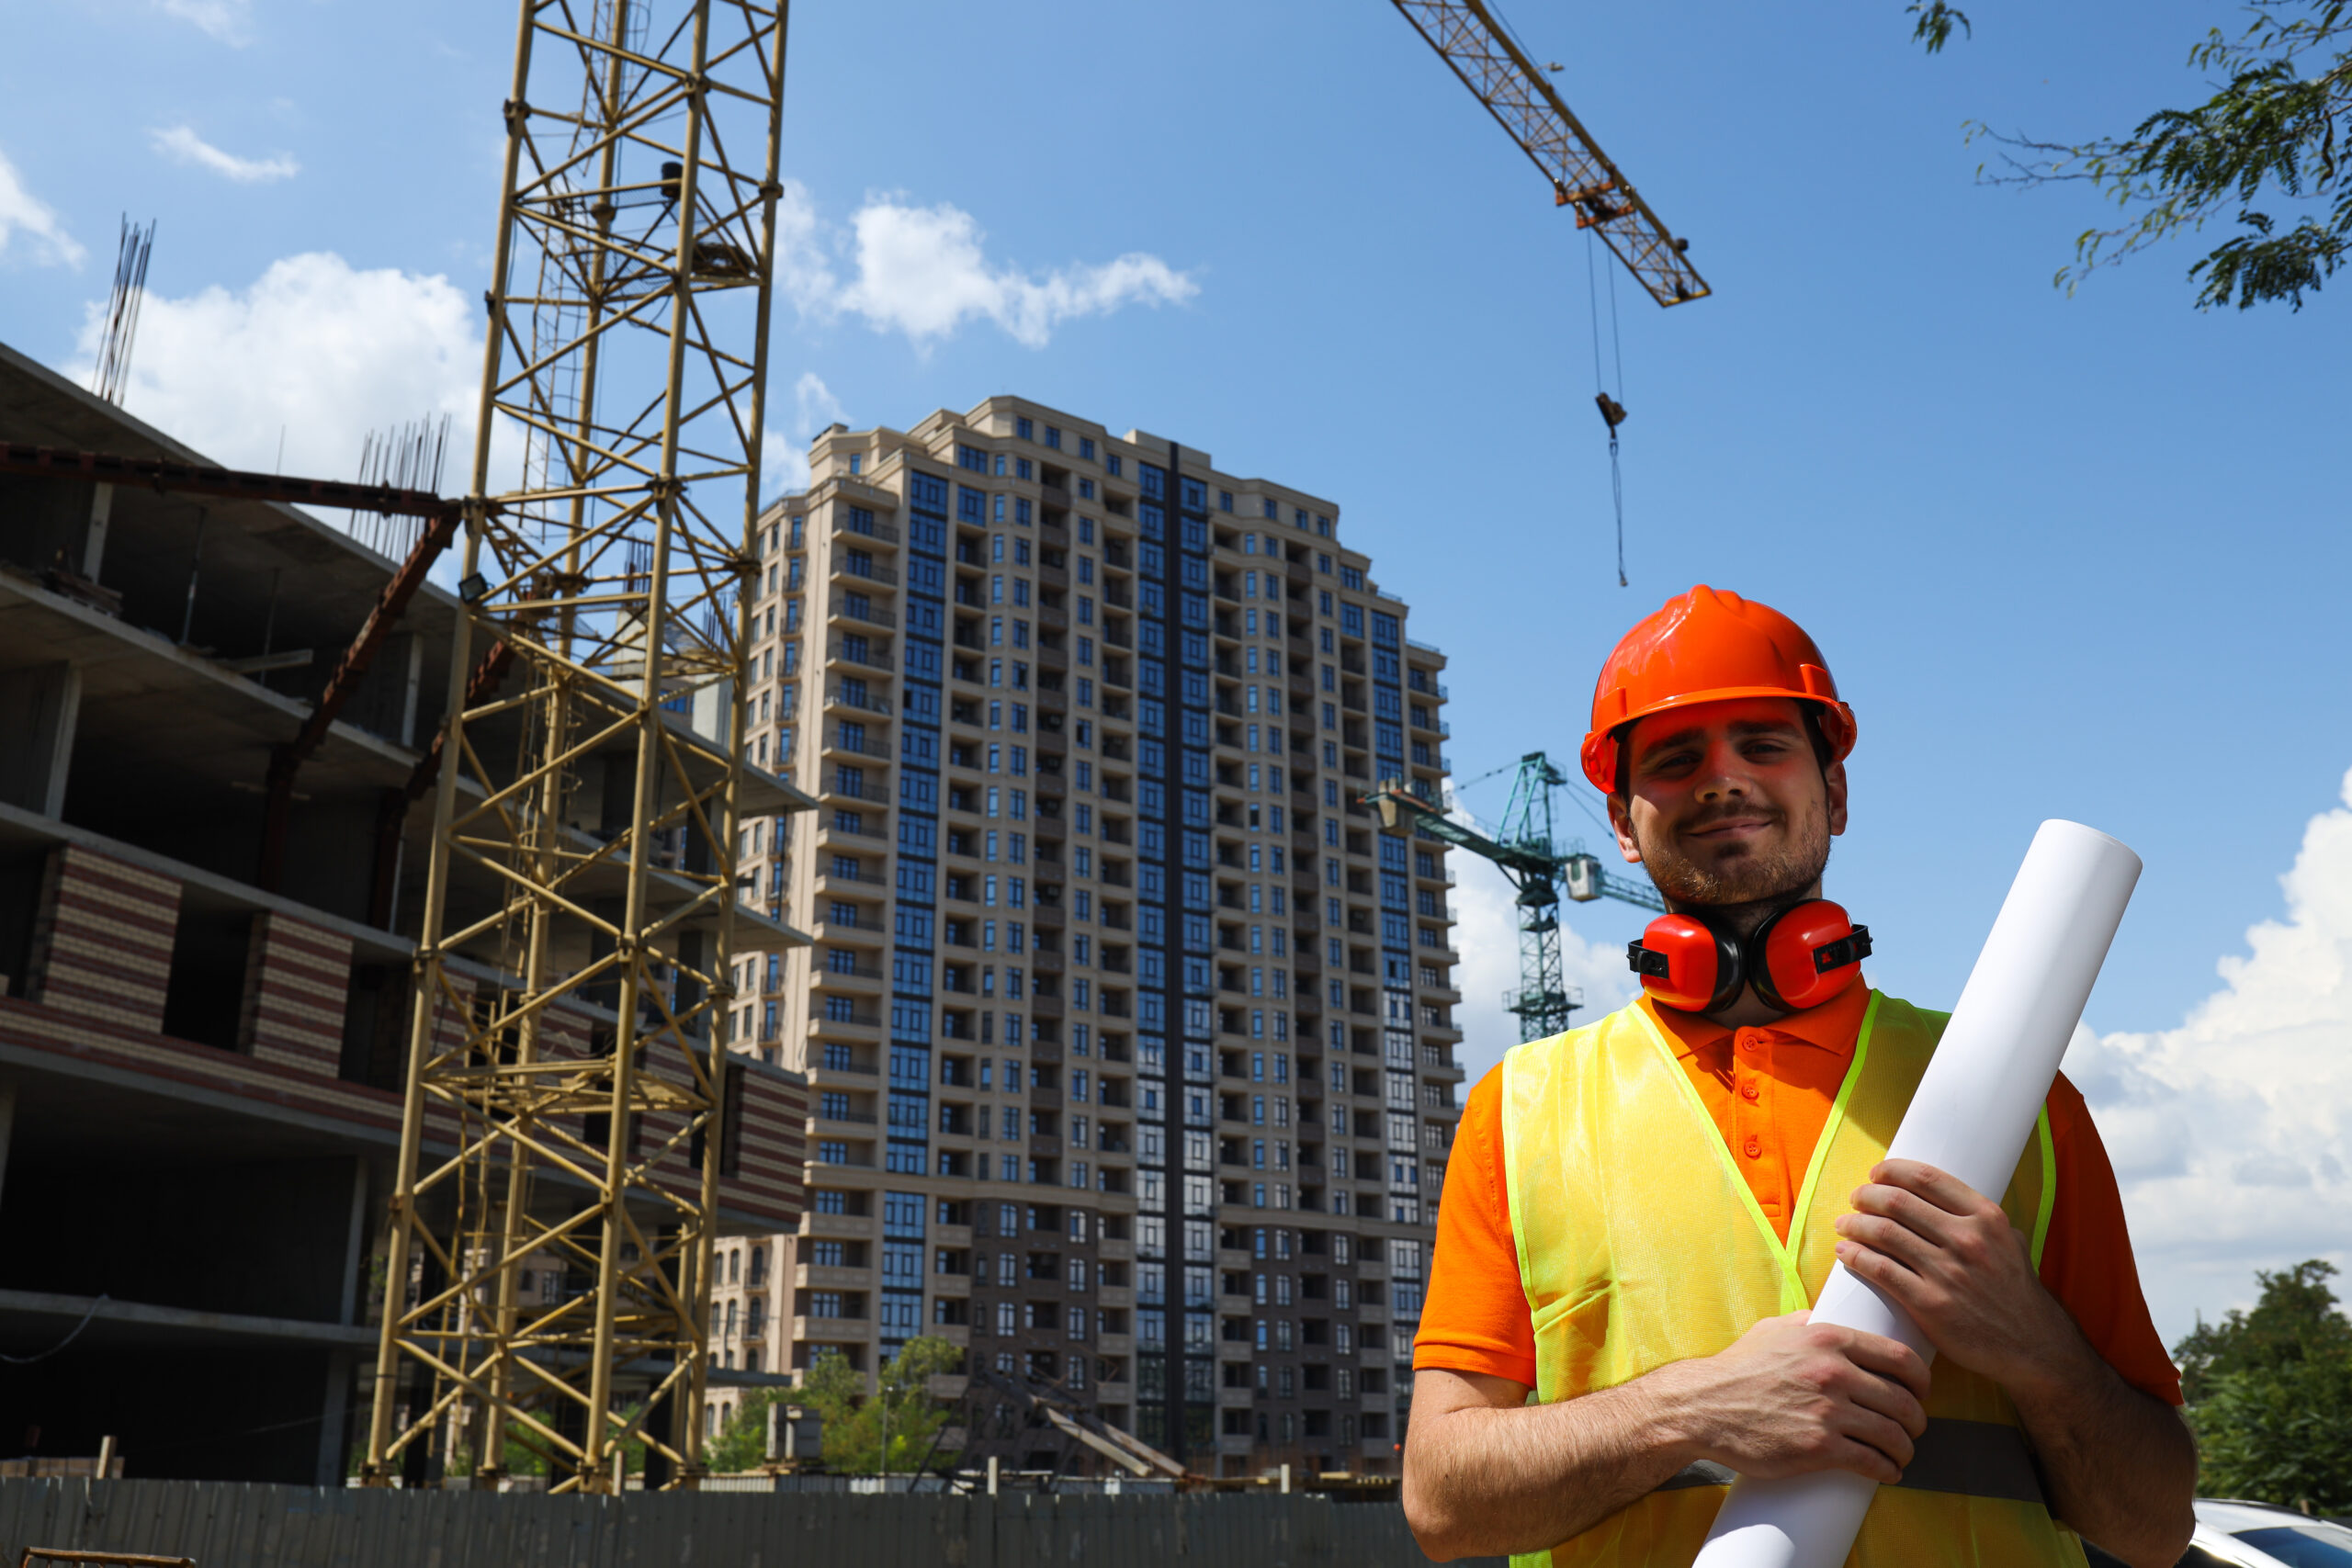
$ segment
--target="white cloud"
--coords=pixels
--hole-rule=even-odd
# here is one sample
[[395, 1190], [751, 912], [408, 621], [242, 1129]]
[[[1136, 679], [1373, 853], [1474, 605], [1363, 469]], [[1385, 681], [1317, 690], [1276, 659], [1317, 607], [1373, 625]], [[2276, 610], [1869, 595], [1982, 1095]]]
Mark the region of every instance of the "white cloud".
[[29, 193], [13, 164], [0, 153], [0, 258], [8, 254], [12, 243], [21, 236], [32, 259], [38, 264], [79, 266], [87, 253], [63, 229], [53, 210]]
[[840, 284], [828, 261], [826, 231], [807, 187], [798, 180], [786, 180], [778, 203], [775, 268], [775, 287], [804, 314], [823, 316], [831, 314]]
[[[1465, 1034], [1458, 1052], [1471, 1084], [1500, 1060], [1503, 1054], [1519, 1042], [1519, 1018], [1503, 1008], [1504, 995], [1521, 989], [1519, 942], [1523, 913], [1513, 902], [1517, 893], [1498, 869], [1469, 852], [1457, 851], [1447, 858], [1462, 879], [1451, 897], [1459, 916], [1453, 937], [1463, 957], [1455, 981], [1466, 998], [1455, 1011]], [[1634, 989], [1622, 946], [1591, 943], [1572, 930], [1564, 919], [1560, 932], [1564, 982], [1573, 990], [1581, 990], [1585, 1001], [1571, 1021], [1582, 1025], [1612, 1011], [1631, 998]], [[1579, 908], [1563, 901], [1564, 911]]]
[[282, 154], [265, 159], [249, 159], [232, 154], [205, 141], [191, 127], [182, 125], [153, 131], [150, 139], [156, 151], [177, 162], [208, 169], [238, 183], [268, 183], [291, 177], [300, 172], [300, 164], [290, 156]]
[[[366, 434], [430, 414], [451, 414], [449, 484], [464, 482], [482, 344], [480, 311], [446, 276], [356, 269], [331, 253], [281, 258], [242, 292], [212, 288], [183, 299], [152, 294], [143, 303], [125, 402], [128, 411], [225, 466], [267, 470], [278, 468], [280, 434], [284, 433], [283, 472], [327, 477], [355, 476]], [[78, 344], [84, 363], [67, 373], [86, 377], [103, 332], [103, 310], [91, 306]]]
[[[793, 385], [794, 412], [788, 434], [771, 419], [763, 437], [762, 486], [764, 501], [783, 493], [805, 489], [811, 476], [806, 449], [818, 432], [843, 418], [843, 407], [820, 378], [813, 372], [804, 372]], [[771, 409], [780, 400], [770, 398]]]
[[[968, 321], [989, 320], [1025, 346], [1043, 347], [1061, 321], [1111, 312], [1126, 306], [1182, 303], [1198, 294], [1198, 284], [1155, 255], [1132, 252], [1105, 264], [1071, 266], [1037, 275], [990, 262], [983, 247], [985, 233], [973, 216], [947, 203], [918, 208], [893, 197], [870, 197], [840, 231], [823, 222], [804, 186], [789, 182], [779, 207], [776, 276], [779, 288], [803, 314], [824, 319], [845, 313], [860, 316], [877, 333], [901, 332], [920, 348], [951, 335]], [[834, 253], [844, 253], [855, 274], [844, 284], [833, 265]]]
[[241, 47], [250, 39], [251, 0], [158, 0], [160, 9], [165, 14], [193, 25], [220, 42]]
[[2064, 1067], [2090, 1101], [2122, 1187], [2143, 1284], [2167, 1343], [2187, 1330], [2199, 1307], [2209, 1315], [2255, 1297], [2254, 1271], [2318, 1256], [2345, 1265], [2352, 1229], [2352, 773], [2346, 775], [2342, 807], [2312, 818], [2293, 867], [2283, 877], [2286, 918], [2259, 923], [2247, 931], [2248, 953], [2220, 960], [2222, 985], [2174, 1030], [2145, 1033], [2077, 1032]]

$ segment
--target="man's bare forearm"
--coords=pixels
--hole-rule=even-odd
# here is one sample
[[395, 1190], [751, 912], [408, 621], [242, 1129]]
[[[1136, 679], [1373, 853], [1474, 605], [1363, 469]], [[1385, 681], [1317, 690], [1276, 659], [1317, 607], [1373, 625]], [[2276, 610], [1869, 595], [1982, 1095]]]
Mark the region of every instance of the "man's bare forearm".
[[1646, 1380], [1544, 1405], [1465, 1406], [1412, 1422], [1404, 1490], [1407, 1513], [1426, 1552], [1439, 1560], [1544, 1551], [1569, 1540], [1656, 1488], [1684, 1465], [1679, 1444]]
[[2108, 1551], [2140, 1568], [2169, 1568], [2186, 1549], [2194, 1527], [2192, 1502], [2199, 1462], [2189, 1430], [2171, 1407], [2125, 1382], [2077, 1333], [2068, 1365], [2046, 1382], [2009, 1390], [2037, 1452], [2052, 1514]]

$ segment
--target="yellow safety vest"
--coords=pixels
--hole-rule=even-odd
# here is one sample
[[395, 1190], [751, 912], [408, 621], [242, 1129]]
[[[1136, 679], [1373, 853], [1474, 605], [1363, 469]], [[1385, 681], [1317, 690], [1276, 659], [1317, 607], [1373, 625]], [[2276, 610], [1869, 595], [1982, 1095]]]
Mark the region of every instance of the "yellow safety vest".
[[[1655, 1019], [1637, 1003], [1575, 1031], [1515, 1047], [1504, 1059], [1502, 1132], [1510, 1214], [1534, 1329], [1538, 1401], [1552, 1403], [1627, 1382], [1669, 1362], [1719, 1353], [1759, 1319], [1810, 1307], [1835, 1259], [1833, 1223], [1886, 1151], [1948, 1018], [1873, 991], [1846, 1077], [1814, 1152], [1783, 1245], [1756, 1201], [1709, 1112]], [[2085, 1564], [2079, 1540], [2048, 1514], [2011, 1402], [1991, 1381], [1939, 1358], [1933, 1366], [1928, 1433], [1902, 1485], [1879, 1489], [1847, 1568], [1938, 1568], [1941, 1565]], [[1553, 1551], [1514, 1557], [1518, 1568], [1686, 1564], [1693, 1561], [1726, 1491], [1727, 1473], [1696, 1467]], [[2040, 1261], [2055, 1188], [2054, 1156], [2046, 1108], [2002, 1202]]]

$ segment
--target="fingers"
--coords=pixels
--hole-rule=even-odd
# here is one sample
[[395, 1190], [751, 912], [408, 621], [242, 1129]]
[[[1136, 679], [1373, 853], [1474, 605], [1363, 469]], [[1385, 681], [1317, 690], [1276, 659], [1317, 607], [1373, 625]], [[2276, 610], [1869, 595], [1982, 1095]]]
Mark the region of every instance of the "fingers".
[[[1875, 1382], [1879, 1388], [1893, 1390], [1896, 1395], [1906, 1396], [1907, 1410], [1917, 1416], [1917, 1427], [1923, 1430], [1925, 1418], [1919, 1404], [1929, 1394], [1931, 1371], [1924, 1359], [1901, 1341], [1856, 1330], [1841, 1330], [1837, 1347], [1857, 1370], [1871, 1376], [1862, 1382]], [[1901, 1416], [1901, 1408], [1887, 1411]]]
[[1854, 1269], [1849, 1253], [1857, 1247], [1885, 1256], [1915, 1273], [1925, 1273], [1948, 1252], [1949, 1241], [1927, 1237], [1891, 1218], [1859, 1213], [1839, 1216], [1835, 1225], [1838, 1257]]
[[1899, 1186], [1872, 1182], [1855, 1189], [1850, 1197], [1852, 1214], [1839, 1216], [1838, 1228], [1844, 1234], [1844, 1221], [1857, 1214], [1874, 1216], [1894, 1222], [1911, 1232], [1939, 1245], [1948, 1245], [1979, 1216], [1976, 1210], [1964, 1214], [1952, 1213]]
[[1837, 1427], [1842, 1437], [1871, 1450], [1897, 1472], [1896, 1480], [1901, 1468], [1908, 1464], [1916, 1452], [1914, 1435], [1901, 1424], [1881, 1414], [1858, 1407], [1849, 1407]]
[[1878, 1448], [1869, 1443], [1842, 1438], [1829, 1450], [1826, 1456], [1833, 1466], [1860, 1474], [1881, 1484], [1896, 1484], [1901, 1479], [1901, 1467]]
[[1941, 1169], [1916, 1160], [1890, 1159], [1880, 1162], [1870, 1173], [1872, 1182], [1910, 1191], [1936, 1208], [1951, 1214], [1965, 1214], [1979, 1212], [1990, 1201], [1968, 1185]]

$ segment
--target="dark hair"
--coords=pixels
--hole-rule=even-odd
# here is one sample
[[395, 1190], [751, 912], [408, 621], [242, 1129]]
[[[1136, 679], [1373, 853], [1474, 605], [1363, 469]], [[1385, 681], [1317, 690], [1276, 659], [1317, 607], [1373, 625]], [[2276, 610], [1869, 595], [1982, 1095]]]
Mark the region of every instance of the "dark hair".
[[[1835, 758], [1834, 749], [1826, 735], [1820, 720], [1821, 705], [1812, 700], [1799, 699], [1797, 703], [1804, 729], [1824, 775]], [[1611, 731], [1616, 746], [1616, 786], [1613, 794], [1620, 798], [1630, 796], [1632, 758], [1630, 739], [1636, 721], [1629, 721]]]

